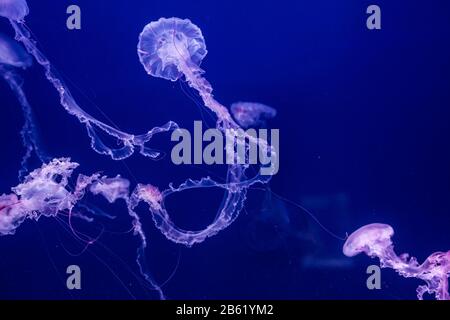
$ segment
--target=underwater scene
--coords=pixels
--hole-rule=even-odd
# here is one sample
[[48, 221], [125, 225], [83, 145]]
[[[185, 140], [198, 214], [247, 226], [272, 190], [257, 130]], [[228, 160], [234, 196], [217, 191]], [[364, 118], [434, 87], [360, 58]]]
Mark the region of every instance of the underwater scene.
[[119, 1], [93, 0], [0, 0], [0, 300], [450, 300], [448, 281], [450, 264], [450, 2], [445, 0], [420, 1], [254, 0], [231, 1], [181, 0], [141, 0]]

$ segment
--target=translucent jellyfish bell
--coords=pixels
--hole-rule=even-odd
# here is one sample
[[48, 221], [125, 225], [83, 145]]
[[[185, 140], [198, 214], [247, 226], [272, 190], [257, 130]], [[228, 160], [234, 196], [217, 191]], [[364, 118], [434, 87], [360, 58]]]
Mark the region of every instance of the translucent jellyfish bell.
[[29, 9], [26, 0], [0, 0], [0, 16], [16, 21], [21, 21], [25, 18], [24, 17], [28, 15], [29, 11]]
[[260, 103], [252, 102], [236, 102], [231, 105], [230, 109], [233, 116], [236, 121], [241, 127], [245, 128], [259, 126], [265, 126], [266, 120], [276, 117], [277, 112], [274, 108]]
[[356, 255], [362, 252], [364, 252], [370, 256], [377, 255], [384, 251], [388, 247], [392, 245], [391, 239], [394, 233], [394, 231], [392, 227], [386, 224], [377, 223], [373, 223], [362, 227], [357, 230], [350, 235], [346, 241], [343, 248], [343, 252], [346, 256], [351, 257]]
[[5, 65], [12, 66], [18, 68], [28, 68], [32, 63], [32, 59], [30, 55], [24, 50], [24, 48], [15, 41], [4, 35], [0, 33], [0, 65]]
[[174, 81], [180, 78], [183, 73], [184, 66], [193, 64], [198, 67], [207, 53], [205, 42], [201, 30], [188, 19], [184, 19], [174, 18], [161, 18], [157, 21], [152, 22], [146, 25], [139, 38], [138, 49], [139, 58], [148, 74], [169, 80]]

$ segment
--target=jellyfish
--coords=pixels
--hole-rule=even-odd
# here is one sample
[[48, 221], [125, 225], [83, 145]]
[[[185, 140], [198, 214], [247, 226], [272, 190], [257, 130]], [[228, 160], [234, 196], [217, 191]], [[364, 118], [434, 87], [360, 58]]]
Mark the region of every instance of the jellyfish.
[[[147, 268], [145, 251], [147, 247], [147, 239], [142, 227], [139, 216], [134, 209], [138, 204], [136, 201], [136, 197], [130, 195], [130, 183], [127, 179], [117, 176], [113, 178], [104, 177], [92, 183], [88, 190], [93, 194], [96, 195], [100, 194], [111, 203], [115, 203], [119, 198], [125, 201], [128, 209], [128, 213], [132, 220], [134, 235], [138, 235], [141, 242], [137, 249], [137, 255], [136, 262], [139, 268], [141, 274], [144, 278], [159, 295], [159, 299], [163, 300], [166, 298], [160, 286], [153, 278]], [[152, 186], [153, 194], [150, 190], [149, 194], [157, 195], [157, 188]], [[139, 184], [138, 185], [132, 194], [136, 194], [141, 187], [143, 186]], [[153, 201], [150, 198], [149, 201]]]
[[29, 11], [29, 9], [26, 0], [0, 0], [0, 16], [5, 17], [11, 20], [16, 21], [23, 21], [24, 17], [28, 15]]
[[8, 84], [15, 95], [18, 101], [21, 106], [25, 121], [24, 125], [21, 131], [22, 142], [26, 150], [21, 162], [21, 168], [19, 172], [19, 179], [22, 179], [24, 175], [28, 172], [27, 163], [33, 151], [42, 163], [49, 160], [42, 147], [39, 142], [37, 131], [33, 118], [33, 114], [31, 106], [23, 90], [22, 85], [23, 81], [19, 74], [16, 70], [21, 68], [26, 69], [32, 65], [32, 58], [19, 44], [8, 37], [4, 35], [0, 34], [0, 74]]
[[187, 83], [193, 88], [198, 91], [206, 106], [216, 113], [219, 121], [232, 121], [227, 109], [213, 98], [212, 93], [213, 90], [211, 84], [201, 75], [205, 72], [199, 67], [207, 52], [205, 42], [201, 30], [188, 19], [173, 18], [161, 18], [146, 25], [140, 35], [137, 49], [139, 58], [142, 65], [149, 75], [173, 81], [180, 79], [182, 75], [186, 78]]
[[450, 296], [448, 290], [448, 278], [450, 275], [450, 251], [444, 252], [436, 252], [432, 254], [420, 265], [415, 257], [411, 257], [406, 253], [399, 256], [394, 252], [394, 247], [391, 239], [394, 234], [393, 228], [387, 224], [373, 223], [362, 227], [351, 234], [346, 241], [343, 247], [343, 252], [347, 257], [352, 257], [360, 253], [364, 253], [370, 257], [379, 259], [382, 268], [392, 268], [400, 275], [407, 278], [419, 278], [427, 283], [424, 285], [420, 285], [417, 289], [417, 295], [418, 299], [422, 300], [425, 293], [434, 294], [436, 299], [441, 300], [450, 300]]
[[183, 74], [180, 68], [183, 68], [182, 63], [199, 66], [207, 53], [205, 42], [201, 30], [195, 25], [188, 20], [183, 20], [175, 18], [167, 19], [163, 18], [155, 22], [152, 22], [145, 27], [141, 35], [138, 50], [140, 60], [146, 70], [150, 75], [173, 81], [178, 80]]
[[[147, 202], [155, 224], [160, 231], [171, 241], [189, 246], [199, 243], [228, 227], [238, 216], [244, 205], [247, 189], [251, 186], [258, 183], [267, 183], [270, 179], [269, 175], [265, 176], [257, 175], [248, 179], [245, 174], [247, 165], [230, 164], [228, 168], [227, 178], [225, 182], [217, 182], [210, 177], [206, 177], [199, 180], [188, 179], [177, 187], [170, 185], [168, 189], [155, 191], [154, 188], [150, 188], [143, 185], [132, 194], [133, 203]], [[232, 118], [227, 108], [214, 99], [212, 86], [203, 76], [204, 71], [199, 67], [207, 52], [205, 42], [201, 30], [189, 20], [173, 17], [171, 18], [161, 18], [146, 25], [140, 35], [137, 50], [140, 61], [147, 73], [152, 76], [174, 81], [184, 78], [188, 85], [198, 92], [205, 106], [215, 113], [217, 120], [217, 128], [223, 131], [230, 129], [237, 130], [241, 128]], [[165, 200], [172, 194], [194, 188], [221, 188], [225, 192], [222, 204], [219, 208], [214, 221], [202, 230], [191, 231], [180, 228], [173, 223], [165, 206]], [[247, 134], [248, 139], [267, 146], [267, 141], [262, 141]], [[274, 153], [272, 149], [268, 148], [269, 152]]]
[[348, 238], [343, 248], [343, 252], [346, 256], [351, 257], [363, 252], [372, 257], [378, 256], [392, 245], [391, 238], [394, 233], [393, 227], [385, 224], [375, 223], [363, 227], [352, 233]]
[[[15, 32], [15, 38], [24, 45], [25, 49], [29, 52], [44, 69], [46, 78], [54, 87], [57, 91], [60, 97], [60, 103], [70, 115], [74, 116], [86, 127], [88, 135], [91, 140], [91, 147], [98, 153], [110, 156], [113, 160], [122, 160], [134, 154], [135, 148], [139, 148], [140, 154], [151, 159], [159, 159], [162, 155], [162, 153], [146, 146], [146, 144], [156, 134], [173, 130], [177, 128], [177, 124], [171, 121], [162, 126], [153, 128], [146, 133], [138, 135], [127, 133], [104, 123], [90, 115], [81, 108], [73, 97], [69, 89], [59, 75], [57, 71], [41, 50], [37, 46], [36, 41], [32, 39], [31, 32], [25, 24], [24, 19], [29, 12], [27, 5], [25, 0], [16, 1], [12, 0], [1, 0], [2, 9], [0, 12], [0, 16], [8, 18]], [[117, 140], [119, 148], [108, 147], [100, 138], [98, 134], [99, 130]]]
[[241, 127], [245, 128], [252, 127], [265, 126], [267, 120], [275, 117], [277, 113], [275, 109], [260, 103], [250, 102], [236, 102], [231, 105], [230, 109], [233, 116], [236, 121]]
[[[266, 183], [269, 179], [258, 176], [251, 179], [245, 179], [245, 166], [230, 165], [226, 183], [219, 183], [208, 177], [196, 181], [189, 179], [178, 187], [170, 185], [169, 189], [159, 192], [162, 196], [157, 199], [148, 196], [146, 188], [133, 195], [142, 201], [148, 203], [156, 225], [167, 238], [175, 242], [190, 246], [203, 241], [207, 238], [216, 234], [227, 227], [236, 219], [243, 207], [247, 189], [255, 183]], [[207, 52], [201, 30], [188, 19], [170, 18], [162, 18], [157, 21], [152, 22], [145, 26], [139, 38], [138, 49], [138, 54], [141, 62], [148, 74], [154, 76], [174, 81], [184, 77], [189, 86], [198, 91], [206, 107], [215, 112], [217, 119], [217, 128], [222, 129], [240, 129], [239, 125], [234, 122], [226, 108], [213, 98], [211, 84], [201, 75], [205, 72], [199, 67]], [[177, 227], [171, 220], [164, 204], [166, 198], [174, 193], [193, 188], [209, 188], [216, 187], [223, 188], [225, 192], [223, 204], [218, 210], [215, 220], [203, 230], [195, 231], [188, 231]]]

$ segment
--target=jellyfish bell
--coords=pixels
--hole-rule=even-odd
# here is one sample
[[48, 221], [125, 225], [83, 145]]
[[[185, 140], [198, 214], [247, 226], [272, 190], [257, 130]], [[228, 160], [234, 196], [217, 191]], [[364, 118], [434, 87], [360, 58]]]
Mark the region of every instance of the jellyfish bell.
[[174, 18], [161, 18], [146, 25], [139, 37], [138, 50], [139, 58], [147, 73], [153, 76], [162, 78], [173, 81], [177, 80], [182, 76], [184, 66], [199, 66], [207, 53], [205, 42], [204, 38], [200, 29], [188, 19]]
[[0, 16], [16, 21], [21, 21], [28, 15], [29, 11], [29, 9], [26, 0], [0, 0]]
[[277, 113], [276, 109], [266, 105], [260, 103], [252, 102], [236, 102], [231, 105], [230, 108], [232, 114], [237, 123], [242, 127], [245, 128], [261, 126], [265, 126], [267, 120], [275, 117]]
[[343, 248], [343, 252], [346, 256], [351, 257], [363, 252], [370, 256], [378, 255], [384, 251], [388, 247], [392, 245], [391, 238], [393, 236], [394, 232], [393, 228], [386, 224], [375, 223], [367, 225], [360, 228], [351, 234], [346, 241]]
[[5, 65], [25, 69], [31, 66], [32, 62], [32, 58], [31, 57], [20, 44], [5, 35], [0, 33], [0, 65]]

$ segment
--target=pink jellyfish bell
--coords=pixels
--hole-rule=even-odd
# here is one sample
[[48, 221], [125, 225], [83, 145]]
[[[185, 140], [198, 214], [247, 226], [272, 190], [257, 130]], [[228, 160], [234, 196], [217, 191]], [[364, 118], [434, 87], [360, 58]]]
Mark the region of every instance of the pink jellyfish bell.
[[28, 15], [29, 11], [29, 9], [26, 0], [0, 0], [0, 16], [7, 18], [14, 21], [21, 21]]
[[188, 19], [184, 19], [174, 18], [161, 18], [146, 25], [139, 37], [138, 50], [139, 58], [148, 74], [158, 77], [173, 81], [178, 80], [183, 74], [185, 69], [193, 65], [198, 67], [207, 53], [205, 42], [201, 30]]
[[343, 252], [346, 256], [351, 257], [363, 252], [370, 256], [380, 256], [386, 249], [392, 245], [391, 237], [393, 236], [394, 232], [393, 228], [390, 225], [378, 223], [375, 223], [367, 225], [360, 228], [351, 234], [346, 241], [343, 248]]

